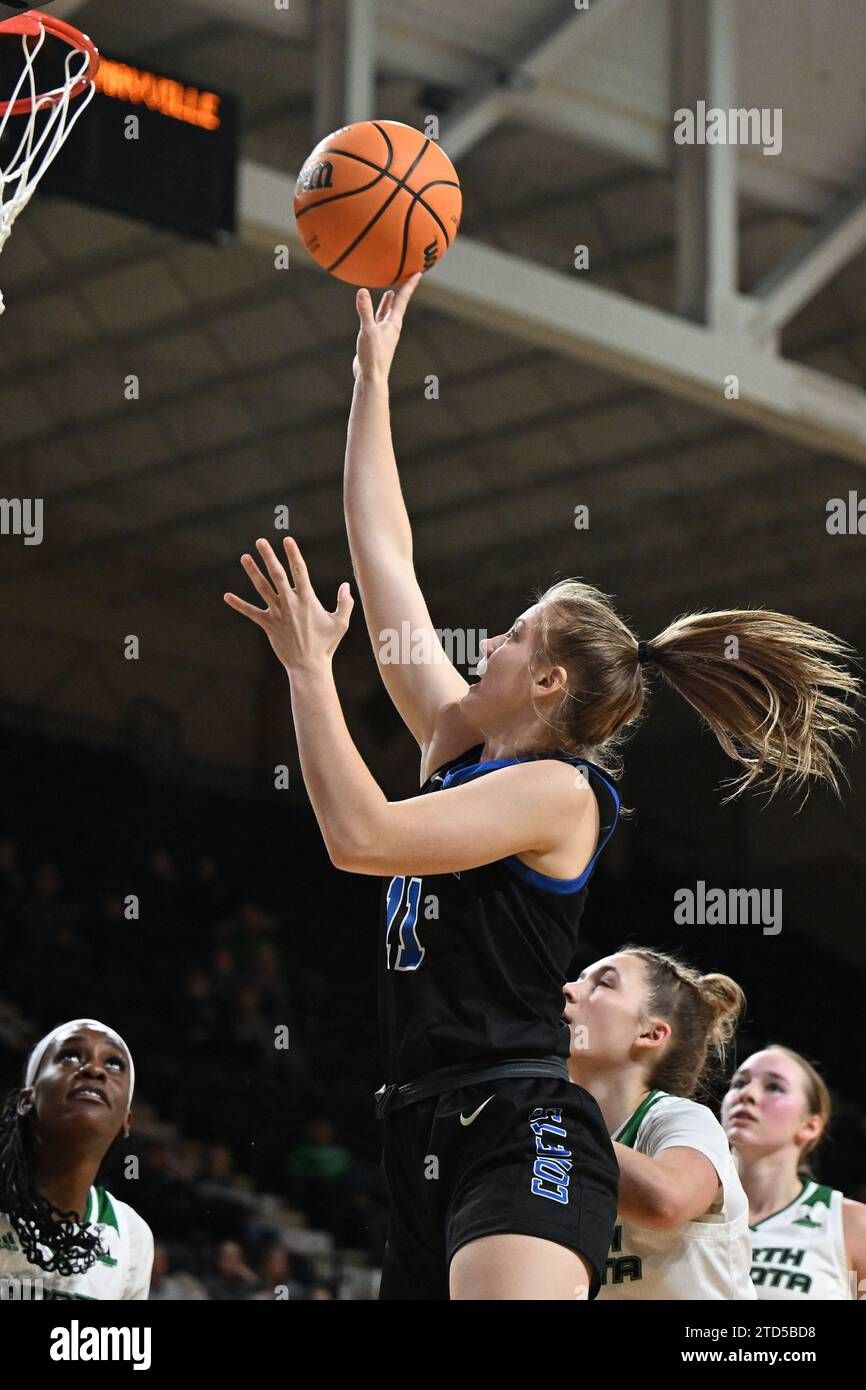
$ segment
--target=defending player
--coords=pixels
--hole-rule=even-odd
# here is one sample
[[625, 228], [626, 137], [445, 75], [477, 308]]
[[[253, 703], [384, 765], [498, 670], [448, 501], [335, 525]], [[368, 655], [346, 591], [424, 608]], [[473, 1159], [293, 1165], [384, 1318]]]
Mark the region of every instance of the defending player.
[[751, 1055], [735, 1072], [722, 1105], [722, 1120], [735, 1153], [742, 1182], [749, 1200], [752, 1248], [752, 1277], [760, 1300], [838, 1300], [862, 1298], [866, 1292], [866, 1206], [815, 1180], [809, 1163], [830, 1122], [831, 1104], [828, 1088], [817, 1070], [799, 1053], [775, 1043]]
[[94, 1184], [105, 1157], [117, 1138], [130, 1131], [134, 1070], [130, 1051], [119, 1035], [93, 1019], [76, 1019], [60, 1025], [35, 1045], [27, 1061], [23, 1088], [10, 1094], [0, 1121], [0, 1281], [6, 1298], [146, 1300], [154, 1252], [151, 1229], [131, 1207]]
[[589, 966], [564, 987], [564, 1016], [571, 1030], [570, 1075], [588, 1090], [600, 1104], [620, 1167], [618, 1220], [599, 1297], [604, 1300], [754, 1300], [747, 1202], [724, 1131], [710, 1108], [695, 1101], [711, 1072], [722, 1065], [744, 1003], [742, 988], [726, 974], [701, 974], [672, 955], [632, 945]]
[[[649, 644], [641, 644], [600, 592], [576, 580], [555, 584], [506, 633], [485, 641], [479, 683], [469, 686], [452, 665], [434, 629], [413, 570], [411, 529], [401, 493], [390, 435], [387, 379], [414, 280], [384, 296], [375, 317], [368, 291], [358, 291], [359, 331], [346, 459], [345, 506], [351, 553], [382, 681], [421, 749], [421, 795], [390, 804], [357, 753], [342, 716], [330, 663], [348, 625], [353, 600], [343, 585], [333, 614], [319, 604], [296, 542], [284, 540], [294, 587], [266, 539], [256, 542], [268, 576], [246, 554], [241, 561], [265, 608], [225, 594], [228, 604], [263, 628], [289, 677], [295, 730], [306, 788], [333, 864], [349, 871], [384, 876], [379, 1015], [388, 1077], [377, 1107], [384, 1120], [384, 1164], [393, 1203], [381, 1293], [384, 1298], [569, 1298], [597, 1294], [616, 1215], [617, 1166], [600, 1111], [592, 1097], [567, 1079], [568, 1031], [561, 1021], [561, 985], [568, 977], [589, 876], [617, 821], [617, 746], [643, 710], [645, 664], [651, 660], [707, 721], [729, 754], [746, 769], [742, 782], [823, 779], [837, 786], [834, 738], [851, 733], [845, 699], [859, 687], [833, 660], [847, 649], [832, 635], [785, 615], [738, 610], [680, 617]], [[410, 650], [394, 659], [393, 638], [407, 627]]]

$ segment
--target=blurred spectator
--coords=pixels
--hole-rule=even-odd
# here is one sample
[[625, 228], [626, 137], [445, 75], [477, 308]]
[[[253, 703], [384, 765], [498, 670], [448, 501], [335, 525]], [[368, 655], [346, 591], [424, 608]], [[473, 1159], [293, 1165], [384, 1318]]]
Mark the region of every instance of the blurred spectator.
[[143, 1141], [140, 1177], [136, 1184], [135, 1205], [147, 1221], [154, 1225], [163, 1239], [202, 1245], [215, 1237], [211, 1213], [204, 1195], [197, 1184], [191, 1183], [175, 1171], [175, 1157], [170, 1144], [165, 1141]]
[[142, 877], [141, 897], [142, 903], [142, 919], [147, 921], [149, 932], [153, 940], [171, 947], [174, 943], [175, 933], [186, 926], [186, 906], [179, 873], [174, 860], [165, 847], [158, 847], [151, 853]]
[[0, 843], [0, 913], [4, 917], [15, 917], [22, 906], [26, 893], [26, 885], [24, 877], [19, 868], [17, 843], [10, 838], [1, 838]]
[[195, 862], [189, 886], [189, 899], [188, 910], [197, 927], [210, 929], [224, 915], [228, 900], [228, 891], [216, 859], [212, 856], [206, 854], [198, 857]]
[[337, 1181], [346, 1176], [352, 1163], [348, 1150], [336, 1143], [334, 1126], [329, 1119], [319, 1116], [310, 1121], [306, 1129], [307, 1139], [292, 1147], [287, 1160], [286, 1169], [290, 1176], [301, 1178], [315, 1178], [327, 1181]]
[[205, 1153], [202, 1174], [196, 1187], [207, 1205], [208, 1219], [212, 1235], [216, 1239], [240, 1239], [246, 1230], [254, 1202], [246, 1188], [246, 1183], [234, 1172], [234, 1159], [231, 1151], [224, 1143], [209, 1145]]
[[313, 1224], [330, 1232], [339, 1240], [349, 1218], [353, 1198], [347, 1181], [351, 1168], [351, 1156], [347, 1149], [336, 1143], [333, 1124], [326, 1117], [320, 1116], [310, 1121], [306, 1128], [307, 1140], [295, 1145], [289, 1152], [285, 1169], [291, 1195], [298, 1205], [308, 1213]]
[[307, 1286], [298, 1279], [289, 1257], [288, 1251], [280, 1243], [276, 1242], [262, 1247], [255, 1262], [255, 1271], [264, 1287], [252, 1297], [259, 1300], [287, 1299], [291, 1301], [303, 1300], [307, 1299]]
[[274, 1032], [261, 1012], [259, 992], [254, 986], [247, 984], [240, 987], [237, 993], [235, 1015], [232, 1030], [232, 1036], [235, 1050], [240, 1060], [250, 1066], [255, 1066], [266, 1060], [271, 1061], [271, 1054], [274, 1050]]
[[247, 979], [258, 991], [262, 1013], [270, 1023], [287, 1023], [288, 1003], [287, 991], [281, 963], [275, 946], [270, 942], [261, 942], [256, 949]]
[[202, 1169], [202, 1176], [204, 1180], [228, 1190], [233, 1187], [235, 1178], [234, 1171], [234, 1160], [230, 1149], [225, 1144], [215, 1143], [207, 1147], [204, 1155]]
[[186, 1038], [193, 1053], [211, 1054], [223, 1046], [224, 1023], [225, 1015], [216, 1002], [210, 978], [205, 970], [197, 966], [188, 973], [186, 984], [185, 1005], [185, 1028]]
[[16, 1070], [22, 1069], [27, 1054], [37, 1038], [35, 1032], [12, 1002], [0, 995], [0, 1044], [20, 1059], [20, 1065]]
[[[62, 1013], [70, 993], [79, 998], [85, 990], [91, 996], [96, 990], [88, 982], [87, 946], [77, 930], [81, 909], [64, 895], [62, 878], [55, 862], [43, 862], [36, 871], [31, 892], [21, 911], [21, 934], [20, 951], [12, 954], [17, 962], [16, 978], [20, 981], [20, 996], [23, 1003], [42, 1018]], [[81, 1007], [88, 1007], [83, 998]]]
[[279, 924], [273, 915], [265, 911], [254, 900], [243, 900], [234, 915], [221, 923], [218, 929], [218, 938], [230, 947], [240, 970], [247, 971], [251, 968], [258, 948], [264, 942], [274, 943], [279, 931]]
[[211, 981], [212, 992], [215, 1003], [225, 1016], [229, 1015], [233, 1009], [239, 983], [239, 978], [233, 951], [227, 944], [220, 944], [214, 951], [212, 960]]
[[43, 947], [49, 946], [65, 928], [73, 927], [79, 915], [78, 909], [64, 900], [62, 879], [56, 864], [46, 861], [38, 867], [34, 879], [32, 889], [22, 910], [23, 925], [29, 940]]
[[173, 1269], [171, 1260], [165, 1246], [159, 1242], [155, 1242], [153, 1263], [149, 1299], [153, 1301], [182, 1300], [186, 1301], [207, 1300], [208, 1294], [203, 1284], [194, 1276], [186, 1271]]
[[209, 1297], [214, 1300], [245, 1299], [261, 1291], [263, 1287], [261, 1279], [249, 1268], [245, 1261], [242, 1248], [238, 1242], [226, 1240], [218, 1246], [214, 1262], [214, 1273], [206, 1280]]

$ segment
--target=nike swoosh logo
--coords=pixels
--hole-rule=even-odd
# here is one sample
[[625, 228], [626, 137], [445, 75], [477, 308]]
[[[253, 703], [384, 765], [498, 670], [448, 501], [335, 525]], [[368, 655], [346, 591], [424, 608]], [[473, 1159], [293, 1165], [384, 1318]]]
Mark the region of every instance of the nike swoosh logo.
[[467, 1118], [461, 1113], [459, 1118], [462, 1126], [467, 1126], [473, 1123], [481, 1112], [494, 1096], [491, 1096], [484, 1102]]

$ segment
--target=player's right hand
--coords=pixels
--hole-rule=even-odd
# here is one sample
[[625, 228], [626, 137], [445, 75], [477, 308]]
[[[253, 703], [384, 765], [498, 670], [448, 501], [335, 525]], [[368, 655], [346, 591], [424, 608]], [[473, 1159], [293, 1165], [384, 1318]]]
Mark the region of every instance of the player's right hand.
[[357, 291], [356, 302], [360, 323], [352, 372], [356, 380], [362, 373], [365, 379], [387, 379], [402, 327], [405, 310], [423, 272], [417, 272], [395, 290], [386, 290], [374, 315], [372, 297], [368, 289], [362, 288]]

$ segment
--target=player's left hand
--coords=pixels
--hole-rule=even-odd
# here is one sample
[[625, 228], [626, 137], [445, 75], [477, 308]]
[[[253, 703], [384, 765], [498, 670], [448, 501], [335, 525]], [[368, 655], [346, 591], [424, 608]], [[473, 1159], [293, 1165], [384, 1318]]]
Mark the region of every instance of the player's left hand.
[[337, 607], [332, 614], [322, 606], [312, 587], [306, 566], [296, 541], [286, 536], [284, 544], [294, 588], [269, 541], [259, 538], [255, 544], [269, 573], [267, 579], [250, 553], [241, 557], [242, 566], [267, 607], [262, 609], [244, 601], [232, 593], [226, 593], [223, 598], [229, 606], [248, 617], [264, 630], [277, 657], [289, 673], [329, 663], [348, 627], [354, 600], [350, 593], [348, 581], [340, 585], [337, 597]]

